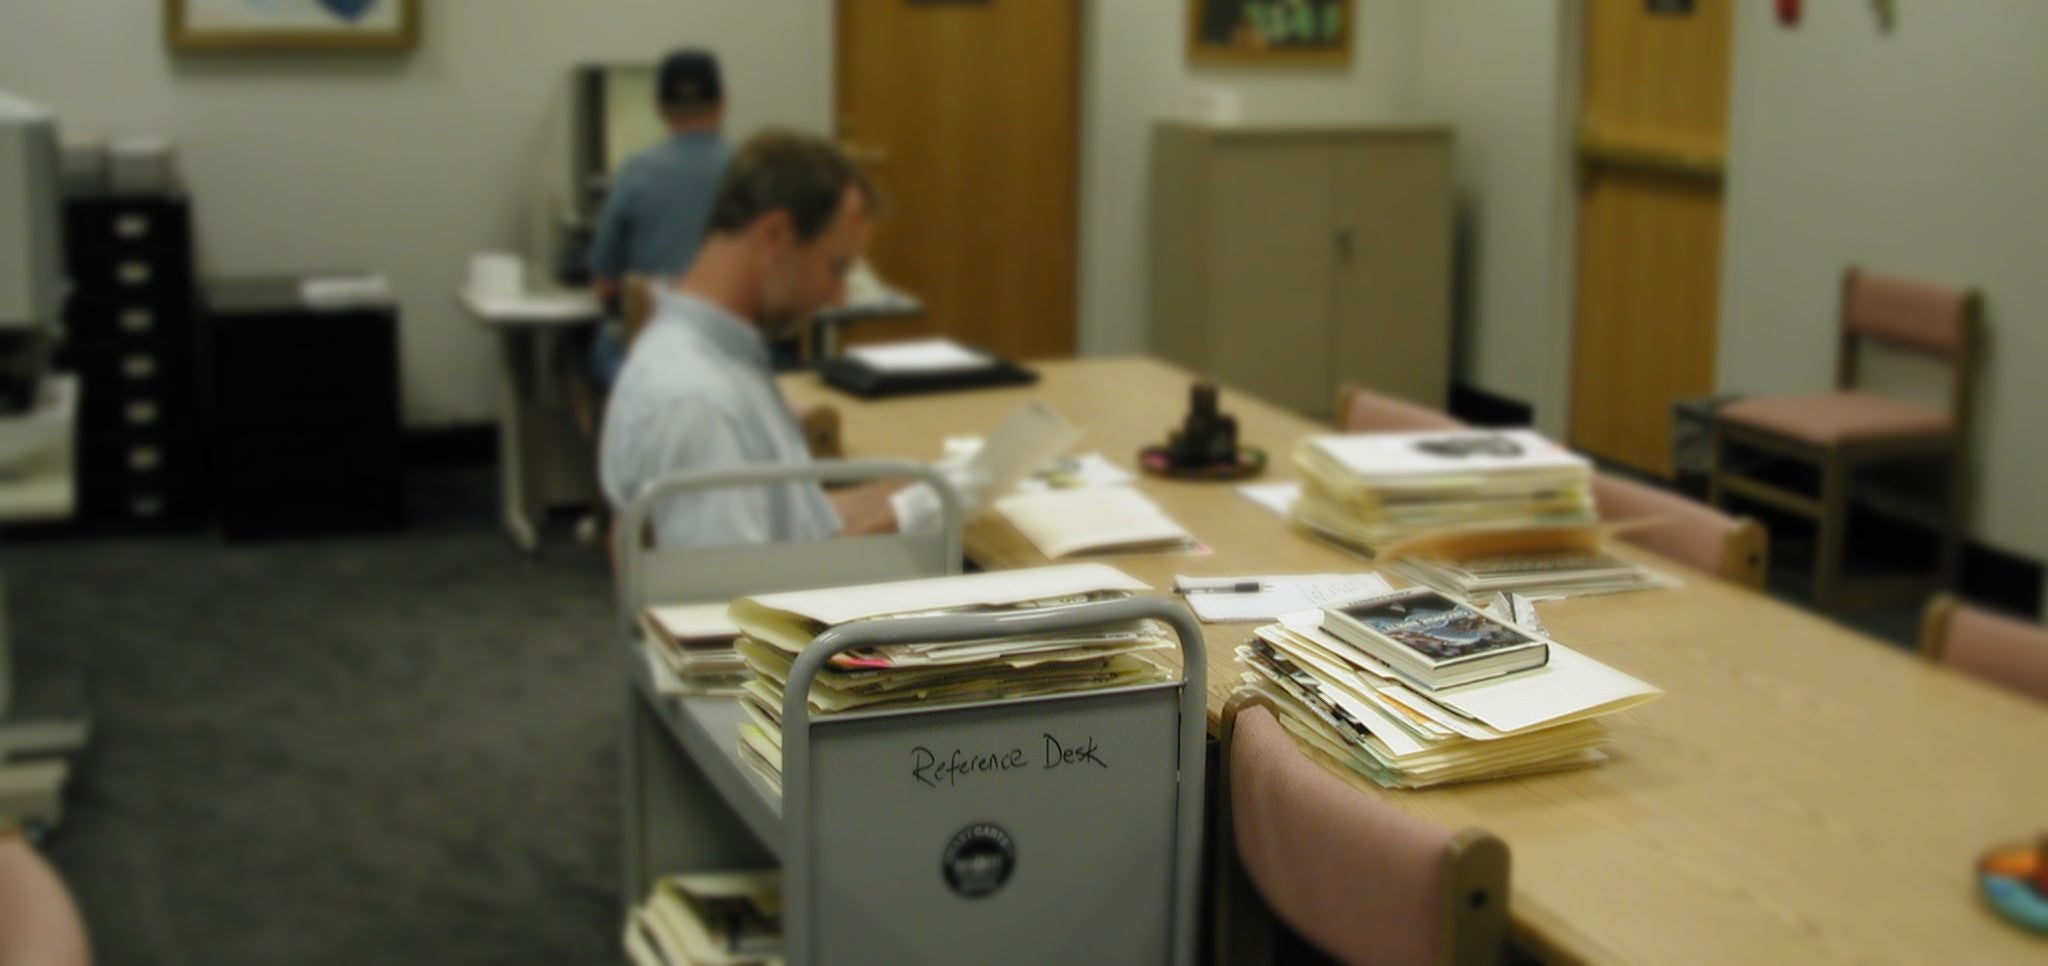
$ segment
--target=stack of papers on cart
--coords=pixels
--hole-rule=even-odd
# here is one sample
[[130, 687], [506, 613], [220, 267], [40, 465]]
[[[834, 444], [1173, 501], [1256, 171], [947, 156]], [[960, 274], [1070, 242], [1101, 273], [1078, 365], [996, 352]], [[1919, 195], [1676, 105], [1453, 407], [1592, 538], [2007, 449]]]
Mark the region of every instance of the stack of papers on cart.
[[749, 676], [745, 662], [733, 647], [740, 631], [726, 615], [727, 604], [708, 604], [647, 607], [642, 614], [643, 649], [655, 690], [662, 695], [736, 695]]
[[1595, 514], [1590, 492], [1591, 462], [1531, 431], [1446, 431], [1323, 435], [1302, 441], [1294, 459], [1303, 476], [1303, 491], [1292, 507], [1294, 520], [1305, 529], [1374, 553], [1403, 539], [1440, 530], [1556, 526], [1594, 522]]
[[1637, 706], [1662, 694], [1659, 689], [1551, 640], [1547, 663], [1542, 667], [1440, 690], [1426, 689], [1324, 627], [1322, 611], [1293, 614], [1256, 631], [1256, 638], [1239, 649], [1246, 686], [1272, 700], [1281, 723], [1306, 748], [1385, 787], [1412, 788], [1581, 767], [1601, 762], [1608, 729], [1596, 719]]
[[667, 876], [657, 882], [645, 901], [631, 912], [622, 937], [628, 957], [638, 966], [764, 966], [782, 963], [781, 904], [779, 873], [771, 872], [710, 873]]
[[[818, 716], [939, 704], [984, 702], [1172, 681], [1176, 673], [1151, 657], [1176, 645], [1172, 629], [1157, 620], [1135, 620], [1052, 634], [1003, 634], [967, 640], [918, 642], [861, 648], [836, 655], [817, 675], [807, 695], [808, 714]], [[796, 657], [826, 630], [857, 623], [939, 615], [1002, 616], [1050, 607], [1124, 598], [1147, 585], [1115, 568], [1099, 564], [1059, 566], [742, 598], [732, 604], [730, 615], [743, 632], [735, 646], [754, 675], [741, 692], [751, 722], [741, 727], [740, 754], [765, 780], [780, 787], [783, 698]]]

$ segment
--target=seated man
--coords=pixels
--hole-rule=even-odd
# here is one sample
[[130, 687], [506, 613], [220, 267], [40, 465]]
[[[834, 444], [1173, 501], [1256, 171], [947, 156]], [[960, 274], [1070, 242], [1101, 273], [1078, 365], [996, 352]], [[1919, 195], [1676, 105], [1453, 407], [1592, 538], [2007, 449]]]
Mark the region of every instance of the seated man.
[[[768, 345], [817, 309], [843, 301], [846, 275], [865, 250], [878, 212], [876, 190], [837, 148], [815, 137], [769, 131], [751, 139], [735, 153], [714, 201], [705, 239], [690, 270], [663, 297], [620, 374], [601, 434], [600, 477], [614, 509], [621, 509], [650, 483], [680, 472], [808, 462], [804, 438], [774, 380]], [[937, 525], [937, 497], [922, 485], [891, 490], [869, 487], [829, 494], [816, 484], [784, 484], [678, 495], [656, 512], [653, 529], [657, 546], [672, 548], [823, 539], [834, 535], [927, 530]]]

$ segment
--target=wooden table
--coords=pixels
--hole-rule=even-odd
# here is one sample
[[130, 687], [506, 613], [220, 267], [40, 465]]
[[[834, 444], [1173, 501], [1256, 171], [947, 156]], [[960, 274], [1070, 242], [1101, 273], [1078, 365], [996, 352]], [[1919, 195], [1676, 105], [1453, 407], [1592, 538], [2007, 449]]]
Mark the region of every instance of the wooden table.
[[[1812, 615], [1696, 573], [1679, 589], [1545, 603], [1540, 612], [1556, 638], [1667, 690], [1665, 698], [1613, 718], [1612, 761], [1588, 770], [1419, 791], [1375, 791], [1391, 803], [1446, 827], [1486, 827], [1511, 845], [1517, 934], [1553, 955], [1608, 962], [2048, 962], [2048, 944], [1999, 923], [1974, 897], [1973, 861], [1994, 844], [2032, 839], [2048, 826], [2048, 709], [1941, 669]], [[1184, 412], [1189, 375], [1155, 360], [1115, 359], [1035, 364], [1044, 379], [1033, 387], [867, 402], [844, 396], [805, 375], [784, 381], [792, 402], [837, 404], [850, 454], [934, 458], [941, 436], [988, 433], [1014, 404], [1036, 394], [1089, 431], [1081, 446], [1132, 470], [1139, 446], [1161, 441]], [[1161, 588], [1177, 573], [1228, 575], [1369, 569], [1369, 564], [1301, 534], [1227, 485], [1140, 478], [1141, 487], [1215, 552], [1209, 556], [1143, 555], [1102, 558]], [[1226, 391], [1222, 408], [1238, 417], [1243, 442], [1266, 448], [1273, 461], [1263, 481], [1294, 478], [1289, 455], [1297, 440], [1320, 427], [1254, 399]], [[1006, 522], [990, 516], [969, 530], [968, 555], [990, 568], [1044, 564], [1045, 559]], [[1241, 670], [1231, 654], [1252, 625], [1207, 625], [1211, 724]]]

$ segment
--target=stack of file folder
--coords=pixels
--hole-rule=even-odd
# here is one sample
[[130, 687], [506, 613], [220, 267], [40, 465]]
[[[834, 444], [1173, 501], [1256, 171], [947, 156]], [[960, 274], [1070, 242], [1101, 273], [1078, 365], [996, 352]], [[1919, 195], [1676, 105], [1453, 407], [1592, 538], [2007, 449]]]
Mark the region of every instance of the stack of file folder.
[[1273, 702], [1282, 725], [1307, 749], [1334, 767], [1351, 770], [1384, 787], [1413, 788], [1582, 767], [1603, 761], [1608, 732], [1600, 717], [1641, 705], [1662, 693], [1657, 688], [1550, 640], [1544, 666], [1436, 691], [1421, 686], [1323, 626], [1323, 612], [1307, 610], [1256, 630], [1256, 637], [1237, 651], [1246, 668], [1244, 685]]
[[[1139, 620], [1056, 635], [1006, 636], [973, 640], [901, 644], [858, 649], [837, 655], [818, 673], [807, 695], [808, 713], [817, 717], [902, 707], [989, 701], [1171, 681], [1177, 673], [1149, 656], [1175, 647], [1173, 631], [1162, 622]], [[940, 615], [989, 615], [1120, 598], [1148, 586], [1111, 566], [1087, 564], [1050, 567], [741, 598], [733, 603], [729, 614], [743, 633], [735, 646], [754, 675], [742, 690], [742, 702], [752, 722], [741, 725], [739, 756], [772, 787], [781, 787], [783, 698], [796, 657], [823, 632], [849, 623]]]
[[726, 617], [726, 604], [655, 606], [646, 608], [641, 615], [642, 639], [650, 677], [657, 692], [664, 695], [738, 695], [749, 676], [745, 662], [733, 647], [740, 630]]
[[629, 958], [637, 966], [764, 966], [782, 963], [780, 880], [776, 872], [741, 872], [667, 876], [657, 882], [644, 902], [632, 911], [622, 939]]
[[1295, 462], [1303, 477], [1302, 496], [1293, 504], [1293, 517], [1301, 527], [1374, 554], [1404, 539], [1441, 530], [1564, 526], [1593, 523], [1595, 516], [1590, 490], [1591, 465], [1587, 460], [1531, 431], [1453, 431], [1324, 435], [1303, 440], [1295, 452]]

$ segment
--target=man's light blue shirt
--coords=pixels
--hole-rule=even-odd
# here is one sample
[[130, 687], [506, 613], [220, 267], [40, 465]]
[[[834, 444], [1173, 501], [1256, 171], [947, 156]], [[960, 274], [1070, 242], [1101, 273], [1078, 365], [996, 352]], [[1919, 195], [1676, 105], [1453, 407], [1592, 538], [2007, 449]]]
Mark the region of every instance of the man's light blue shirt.
[[693, 261], [708, 221], [716, 190], [729, 159], [729, 147], [718, 133], [707, 131], [690, 131], [672, 135], [668, 140], [631, 157], [613, 179], [587, 259], [587, 266], [595, 277], [619, 279], [631, 274], [662, 279], [681, 274]]
[[[801, 431], [774, 381], [768, 347], [756, 328], [718, 306], [693, 296], [670, 291], [662, 293], [656, 315], [636, 341], [611, 396], [601, 436], [599, 476], [614, 509], [621, 509], [651, 482], [680, 472], [809, 462], [810, 456]], [[817, 484], [780, 484], [775, 486], [719, 489], [671, 497], [653, 516], [657, 547], [680, 548], [823, 539], [839, 533], [841, 521]]]

